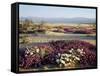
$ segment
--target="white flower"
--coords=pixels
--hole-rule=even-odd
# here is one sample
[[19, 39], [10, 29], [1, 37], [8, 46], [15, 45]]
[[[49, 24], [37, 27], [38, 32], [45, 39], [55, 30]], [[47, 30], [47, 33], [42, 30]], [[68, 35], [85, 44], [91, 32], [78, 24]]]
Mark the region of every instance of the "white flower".
[[62, 55], [60, 59], [64, 59], [64, 55], [63, 57]]
[[33, 52], [30, 52], [30, 55], [33, 55]]
[[61, 56], [60, 52], [59, 54], [58, 52], [58, 56]]
[[82, 49], [81, 49], [82, 51], [84, 50]]
[[71, 53], [72, 53], [74, 49], [72, 48], [72, 49], [68, 51]]
[[72, 62], [72, 59], [69, 59], [70, 62]]
[[75, 57], [75, 59], [79, 61], [80, 59], [81, 58]]
[[72, 50], [69, 50], [70, 53], [72, 53]]
[[36, 51], [36, 53], [39, 53], [39, 48], [37, 48]]
[[61, 63], [65, 65], [66, 64], [64, 60], [60, 60]]
[[58, 59], [55, 61], [58, 63], [61, 61]]
[[26, 54], [29, 54], [29, 51], [26, 51]]
[[86, 53], [82, 50], [84, 49], [77, 49], [77, 51], [82, 55]]
[[70, 57], [72, 55], [70, 54], [65, 54], [66, 57]]
[[66, 61], [70, 61], [70, 59], [68, 58], [66, 58]]
[[77, 50], [80, 54], [82, 51], [83, 50], [77, 49]]

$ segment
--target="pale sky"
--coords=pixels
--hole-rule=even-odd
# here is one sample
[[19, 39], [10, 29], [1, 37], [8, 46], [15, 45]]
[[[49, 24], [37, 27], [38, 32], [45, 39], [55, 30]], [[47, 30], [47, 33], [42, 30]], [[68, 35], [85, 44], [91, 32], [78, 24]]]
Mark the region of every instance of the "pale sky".
[[48, 6], [44, 6], [30, 5], [19, 5], [19, 16], [22, 17], [38, 17], [53, 18], [72, 18], [76, 17], [91, 18], [96, 18], [96, 10], [92, 8], [80, 8], [66, 7], [62, 7]]

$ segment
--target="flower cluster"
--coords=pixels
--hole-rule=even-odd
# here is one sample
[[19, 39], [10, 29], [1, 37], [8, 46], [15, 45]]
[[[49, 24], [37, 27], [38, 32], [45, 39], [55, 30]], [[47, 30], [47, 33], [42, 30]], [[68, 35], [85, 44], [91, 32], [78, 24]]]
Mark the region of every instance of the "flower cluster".
[[71, 50], [70, 50], [66, 53], [60, 54], [59, 52], [58, 54], [58, 58], [56, 60], [57, 64], [58, 62], [59, 67], [65, 67], [70, 68], [71, 66], [71, 68], [76, 66], [79, 62], [80, 60], [80, 56], [82, 56], [86, 53], [82, 51], [84, 50], [82, 49], [80, 49], [74, 50], [72, 47]]
[[21, 48], [20, 51], [19, 58], [20, 64], [19, 62], [20, 67], [27, 68], [38, 67], [47, 66], [45, 65], [55, 66], [61, 68], [75, 68], [80, 67], [78, 68], [91, 67], [95, 67], [97, 63], [96, 56], [96, 47], [93, 45], [89, 43], [82, 41], [74, 40], [70, 40], [66, 41], [62, 40], [63, 41], [59, 40], [61, 41], [53, 41], [48, 43], [44, 43], [44, 44], [31, 47], [30, 47], [23, 49], [25, 51], [21, 52], [22, 50]]

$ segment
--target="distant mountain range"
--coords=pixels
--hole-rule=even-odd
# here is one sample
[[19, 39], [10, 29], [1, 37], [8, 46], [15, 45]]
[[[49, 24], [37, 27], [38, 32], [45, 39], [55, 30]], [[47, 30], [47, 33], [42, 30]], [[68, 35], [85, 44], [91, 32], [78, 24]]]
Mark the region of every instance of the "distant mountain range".
[[96, 20], [93, 18], [85, 18], [81, 17], [69, 18], [49, 18], [35, 17], [22, 17], [21, 16], [20, 21], [24, 21], [25, 19], [32, 20], [34, 22], [41, 22], [44, 21], [42, 22], [53, 23], [96, 23]]

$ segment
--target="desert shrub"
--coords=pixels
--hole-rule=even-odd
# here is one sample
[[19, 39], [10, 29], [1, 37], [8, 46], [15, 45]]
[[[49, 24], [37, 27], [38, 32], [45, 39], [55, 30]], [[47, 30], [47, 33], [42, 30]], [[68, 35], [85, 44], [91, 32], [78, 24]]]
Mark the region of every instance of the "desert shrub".
[[[95, 66], [96, 64], [96, 54], [95, 50], [96, 52], [96, 47], [93, 45], [89, 43], [83, 41], [73, 40], [63, 41], [65, 40], [62, 41], [53, 41], [49, 43], [53, 49], [54, 51], [50, 54], [43, 59], [45, 59], [44, 62], [48, 64], [50, 63], [51, 64], [57, 64], [56, 60], [60, 57], [56, 56], [59, 54], [57, 53], [64, 54], [69, 54], [69, 52], [72, 48], [73, 49], [75, 53], [74, 56], [80, 55], [77, 53], [77, 49], [83, 49], [83, 52], [86, 54], [82, 55], [79, 56], [80, 60], [78, 64], [81, 68], [81, 66], [83, 63], [85, 68], [86, 67], [88, 63], [88, 66]], [[73, 56], [73, 53], [70, 55]]]
[[[50, 66], [55, 65], [57, 67], [65, 67], [66, 65], [67, 69], [69, 67], [75, 67], [73, 68], [78, 67], [82, 68], [87, 67], [91, 67], [96, 66], [96, 46], [84, 41], [74, 40], [62, 40], [58, 41], [52, 41], [43, 45], [37, 45], [36, 47], [34, 46], [30, 48], [26, 49], [25, 50], [24, 48], [25, 52], [22, 52], [25, 54], [20, 54], [21, 58], [20, 56], [20, 64], [24, 65], [23, 66], [23, 68], [41, 67], [45, 65], [45, 66], [48, 65], [52, 65]], [[71, 66], [72, 65], [74, 66]]]

